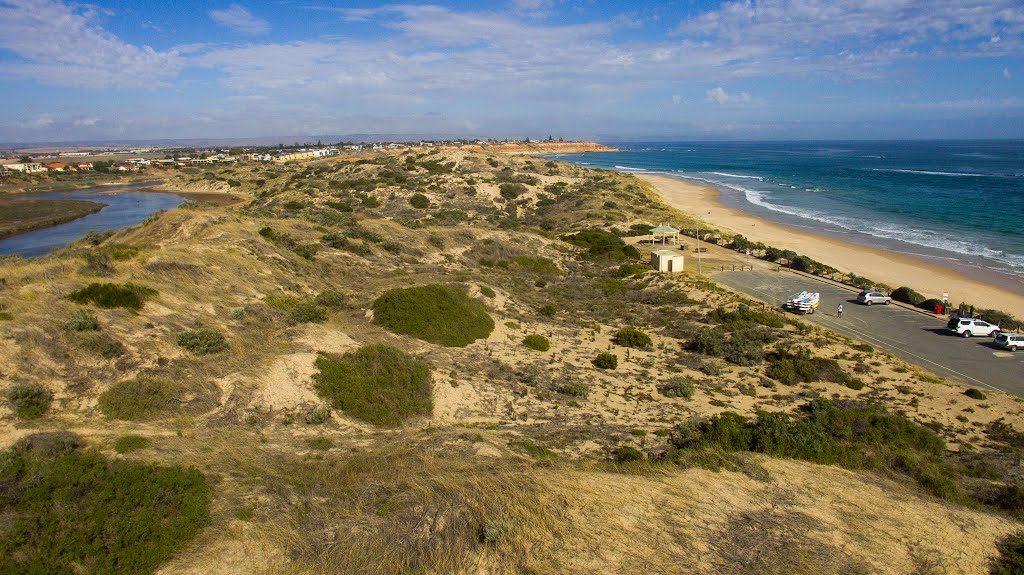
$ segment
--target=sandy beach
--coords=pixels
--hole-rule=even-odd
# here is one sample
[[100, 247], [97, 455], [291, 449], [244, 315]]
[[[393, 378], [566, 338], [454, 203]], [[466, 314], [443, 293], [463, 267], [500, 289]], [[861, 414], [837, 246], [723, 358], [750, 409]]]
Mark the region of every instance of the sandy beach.
[[712, 225], [739, 233], [753, 241], [759, 241], [779, 248], [790, 249], [846, 272], [851, 272], [894, 286], [909, 286], [929, 297], [940, 298], [945, 291], [953, 303], [968, 302], [980, 307], [997, 309], [1008, 312], [1019, 318], [1024, 318], [1024, 296], [987, 283], [950, 269], [905, 255], [868, 247], [770, 222], [725, 205], [718, 200], [719, 190], [663, 176], [638, 173], [637, 177], [653, 185], [668, 204], [680, 210], [697, 216]]

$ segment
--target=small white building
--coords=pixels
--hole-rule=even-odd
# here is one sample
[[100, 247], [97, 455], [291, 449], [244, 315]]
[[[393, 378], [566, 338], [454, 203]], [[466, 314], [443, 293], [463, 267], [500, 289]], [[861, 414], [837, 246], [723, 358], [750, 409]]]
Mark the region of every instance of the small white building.
[[682, 272], [684, 268], [684, 258], [683, 254], [674, 250], [664, 249], [651, 252], [651, 264], [654, 270], [661, 272], [676, 273]]

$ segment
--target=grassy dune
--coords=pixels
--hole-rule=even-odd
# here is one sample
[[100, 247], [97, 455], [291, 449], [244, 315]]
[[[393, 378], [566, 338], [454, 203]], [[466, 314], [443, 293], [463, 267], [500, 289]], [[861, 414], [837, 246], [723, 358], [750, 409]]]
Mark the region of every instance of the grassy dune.
[[[137, 571], [165, 573], [790, 573], [984, 573], [1001, 540], [1019, 530], [1024, 505], [1017, 461], [1024, 444], [1022, 405], [1004, 393], [968, 394], [961, 382], [945, 381], [868, 346], [788, 318], [690, 271], [671, 275], [649, 272], [634, 238], [652, 222], [686, 227], [695, 217], [670, 210], [636, 178], [529, 157], [447, 150], [279, 166], [243, 165], [180, 173], [167, 185], [179, 191], [237, 196], [237, 204], [190, 203], [94, 243], [80, 242], [43, 259], [0, 260], [0, 391], [0, 449], [21, 445], [0, 455], [0, 518], [25, 505], [44, 518], [61, 511], [24, 502], [9, 477], [22, 481], [23, 438], [42, 432], [74, 432], [84, 446], [81, 460], [102, 470], [130, 469], [134, 479], [201, 475], [208, 492], [208, 527], [186, 532]], [[108, 306], [108, 295], [138, 294], [133, 285], [147, 288], [140, 305]], [[728, 265], [733, 255], [711, 247], [704, 265]], [[94, 500], [88, 488], [68, 493], [70, 506]], [[0, 540], [15, 532], [10, 521], [0, 521]], [[46, 458], [34, 458], [40, 474], [49, 470]]]

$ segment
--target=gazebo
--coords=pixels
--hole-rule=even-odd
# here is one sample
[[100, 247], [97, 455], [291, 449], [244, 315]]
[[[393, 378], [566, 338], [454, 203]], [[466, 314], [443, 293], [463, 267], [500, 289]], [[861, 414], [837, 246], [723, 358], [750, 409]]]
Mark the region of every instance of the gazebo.
[[680, 230], [679, 230], [667, 225], [662, 224], [650, 230], [652, 237], [652, 243], [656, 243], [660, 237], [662, 244], [666, 244], [669, 237], [673, 239], [672, 243], [678, 243], [678, 237]]

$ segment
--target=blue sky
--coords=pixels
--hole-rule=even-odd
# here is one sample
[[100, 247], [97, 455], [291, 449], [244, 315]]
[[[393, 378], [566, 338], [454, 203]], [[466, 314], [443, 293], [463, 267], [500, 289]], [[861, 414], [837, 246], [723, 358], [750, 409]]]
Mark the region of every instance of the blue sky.
[[1018, 0], [811, 0], [632, 2], [589, 0], [529, 0], [413, 3], [325, 2], [314, 0], [168, 2], [114, 0], [74, 3], [52, 0], [0, 0], [0, 143], [106, 139], [223, 138], [360, 133], [589, 138], [787, 139], [1024, 137], [1024, 5]]

